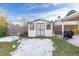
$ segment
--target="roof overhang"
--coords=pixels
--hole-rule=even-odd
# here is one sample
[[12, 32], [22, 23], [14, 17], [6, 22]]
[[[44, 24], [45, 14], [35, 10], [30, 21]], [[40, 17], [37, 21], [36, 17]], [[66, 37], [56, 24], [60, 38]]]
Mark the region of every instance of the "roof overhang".
[[62, 21], [66, 20], [71, 19], [79, 18], [79, 12], [77, 12], [69, 16], [65, 17], [59, 20], [64, 20]]

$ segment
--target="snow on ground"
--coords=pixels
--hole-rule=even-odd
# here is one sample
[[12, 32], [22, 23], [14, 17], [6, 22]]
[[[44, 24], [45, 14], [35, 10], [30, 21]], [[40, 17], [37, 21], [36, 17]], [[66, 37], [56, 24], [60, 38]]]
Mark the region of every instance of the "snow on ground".
[[45, 39], [47, 38], [43, 39], [37, 39], [33, 38], [31, 39], [23, 38], [20, 44], [16, 50], [12, 52], [11, 53], [12, 56], [52, 56], [53, 55], [52, 51], [54, 50], [53, 43], [50, 39]]
[[7, 37], [0, 38], [0, 42], [11, 42], [19, 38], [16, 36], [9, 36]]

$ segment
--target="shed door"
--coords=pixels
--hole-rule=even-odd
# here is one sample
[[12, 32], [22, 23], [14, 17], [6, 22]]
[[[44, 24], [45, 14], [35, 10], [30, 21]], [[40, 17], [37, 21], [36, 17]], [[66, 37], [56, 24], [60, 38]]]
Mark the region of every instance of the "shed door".
[[45, 24], [43, 23], [37, 23], [36, 26], [36, 36], [44, 36], [45, 34]]

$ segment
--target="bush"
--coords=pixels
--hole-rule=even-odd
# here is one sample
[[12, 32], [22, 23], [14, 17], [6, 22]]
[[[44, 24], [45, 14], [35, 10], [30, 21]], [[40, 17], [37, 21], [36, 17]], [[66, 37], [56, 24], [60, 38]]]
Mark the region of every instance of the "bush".
[[5, 28], [0, 28], [0, 37], [2, 37], [6, 36], [7, 29]]

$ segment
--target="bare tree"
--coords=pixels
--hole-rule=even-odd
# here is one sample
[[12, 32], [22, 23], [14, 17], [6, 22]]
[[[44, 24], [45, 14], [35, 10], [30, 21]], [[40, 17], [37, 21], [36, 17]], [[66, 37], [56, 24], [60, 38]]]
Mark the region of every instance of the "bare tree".
[[27, 25], [28, 20], [26, 16], [23, 16], [21, 20], [21, 22], [24, 28], [24, 31], [27, 31], [28, 29], [28, 25], [27, 27], [28, 23]]

